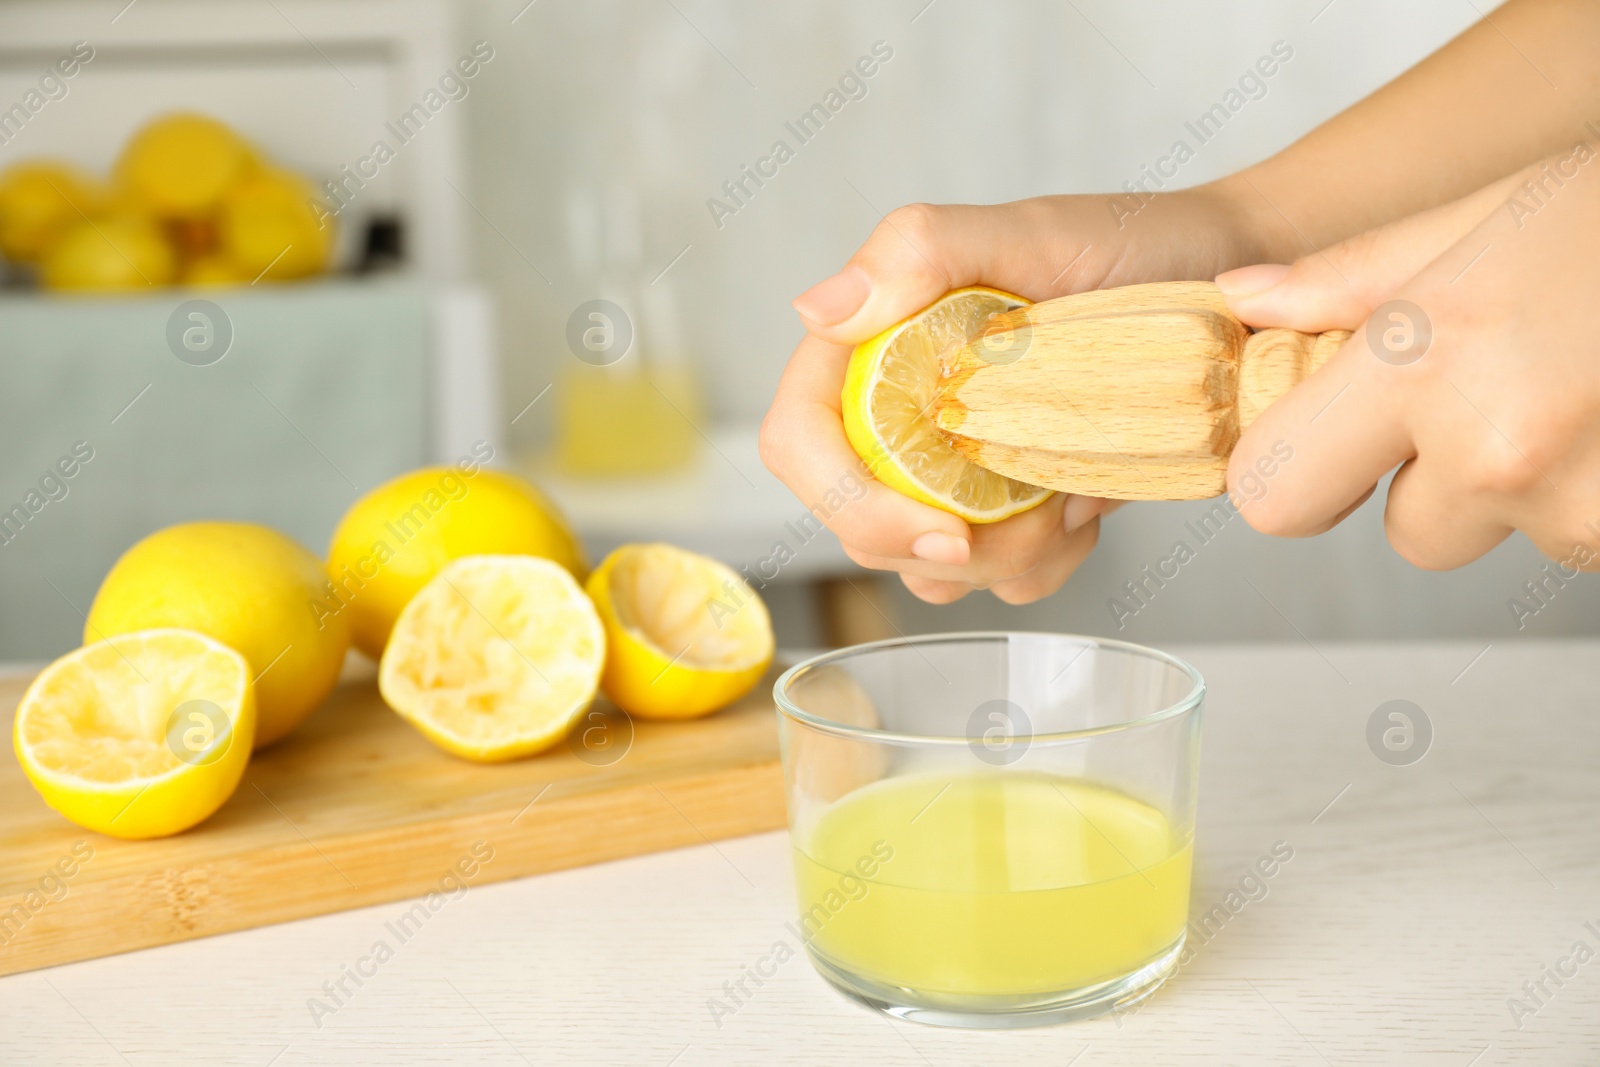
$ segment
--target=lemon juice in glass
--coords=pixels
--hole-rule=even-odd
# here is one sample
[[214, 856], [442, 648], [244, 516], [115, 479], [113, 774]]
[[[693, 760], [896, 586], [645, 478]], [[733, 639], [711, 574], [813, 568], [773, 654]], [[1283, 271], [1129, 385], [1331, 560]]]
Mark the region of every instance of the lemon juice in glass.
[[1171, 656], [1122, 642], [1050, 634], [943, 634], [881, 642], [822, 655], [788, 671], [776, 685], [799, 909], [796, 928], [821, 976], [847, 994], [889, 1014], [935, 1024], [991, 1028], [1039, 1025], [1125, 1008], [1150, 995], [1171, 972], [1182, 949], [1189, 895], [1202, 681], [1194, 669]]

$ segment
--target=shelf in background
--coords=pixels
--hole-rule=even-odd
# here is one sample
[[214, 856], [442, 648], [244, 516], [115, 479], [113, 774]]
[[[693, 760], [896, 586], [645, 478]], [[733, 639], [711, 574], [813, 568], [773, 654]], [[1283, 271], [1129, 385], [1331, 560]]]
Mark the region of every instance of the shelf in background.
[[854, 569], [834, 534], [820, 528], [803, 504], [760, 463], [757, 427], [753, 425], [709, 426], [693, 464], [680, 471], [623, 477], [576, 476], [562, 473], [548, 454], [520, 456], [520, 470], [550, 495], [578, 531], [593, 561], [622, 543], [665, 540], [718, 559], [764, 580], [809, 580], [836, 576]]

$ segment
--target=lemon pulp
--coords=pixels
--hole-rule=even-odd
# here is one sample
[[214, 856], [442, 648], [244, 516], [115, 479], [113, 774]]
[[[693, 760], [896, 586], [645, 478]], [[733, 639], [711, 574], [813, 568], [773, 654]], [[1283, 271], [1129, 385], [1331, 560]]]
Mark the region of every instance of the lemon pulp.
[[[81, 826], [121, 838], [146, 838], [175, 833], [202, 821], [220, 807], [237, 787], [248, 760], [257, 720], [249, 666], [242, 655], [197, 631], [154, 628], [87, 645], [55, 661], [36, 677], [19, 705], [14, 725], [14, 747], [24, 772], [49, 805]], [[203, 733], [197, 738], [186, 732], [198, 727]]]
[[605, 636], [595, 608], [567, 570], [552, 561], [528, 556], [467, 556], [447, 564], [402, 610], [379, 666], [379, 688], [386, 702], [439, 746], [461, 757], [489, 762], [529, 755], [557, 744], [595, 697], [605, 652]]
[[657, 543], [622, 546], [606, 558], [585, 585], [606, 627], [609, 655], [601, 686], [612, 701], [629, 713], [649, 718], [687, 718], [710, 713], [737, 700], [756, 685], [774, 656], [775, 646], [770, 616], [757, 593], [731, 568], [711, 558], [670, 545]]
[[990, 289], [975, 287], [953, 291], [922, 311], [856, 347], [852, 355], [841, 400], [841, 413], [849, 441], [875, 478], [897, 491], [975, 523], [995, 522], [1043, 503], [1052, 491], [1013, 480], [981, 468], [956, 451], [934, 425], [932, 407], [940, 375], [940, 355], [976, 335], [992, 315], [1028, 304], [1024, 299]]

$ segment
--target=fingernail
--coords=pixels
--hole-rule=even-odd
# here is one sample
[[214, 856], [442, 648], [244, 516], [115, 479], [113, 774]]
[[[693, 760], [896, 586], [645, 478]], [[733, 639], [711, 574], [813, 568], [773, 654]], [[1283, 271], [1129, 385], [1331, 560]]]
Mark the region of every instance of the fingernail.
[[852, 265], [835, 275], [819, 283], [792, 301], [792, 305], [800, 315], [820, 325], [829, 326], [845, 321], [861, 308], [870, 293], [871, 287], [870, 279], [862, 268]]
[[1258, 264], [1227, 271], [1219, 275], [1213, 280], [1226, 298], [1241, 298], [1251, 296], [1277, 285], [1290, 273], [1291, 266], [1282, 264]]
[[926, 561], [954, 565], [965, 565], [970, 557], [970, 544], [964, 539], [941, 532], [930, 532], [919, 536], [912, 544], [911, 549], [914, 556]]
[[1063, 525], [1066, 532], [1071, 533], [1085, 524], [1101, 512], [1105, 503], [1104, 499], [1093, 497], [1074, 495], [1068, 497], [1063, 509]]

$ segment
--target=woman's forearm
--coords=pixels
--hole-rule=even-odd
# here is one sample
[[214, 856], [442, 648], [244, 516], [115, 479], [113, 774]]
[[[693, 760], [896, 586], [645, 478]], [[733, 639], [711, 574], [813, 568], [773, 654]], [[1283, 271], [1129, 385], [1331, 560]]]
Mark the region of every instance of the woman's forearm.
[[1543, 156], [1587, 138], [1600, 140], [1600, 5], [1591, 0], [1510, 0], [1412, 69], [1272, 157], [1216, 184], [1250, 218], [1263, 239], [1262, 259], [1286, 263], [1309, 251], [1415, 212], [1459, 198]]

